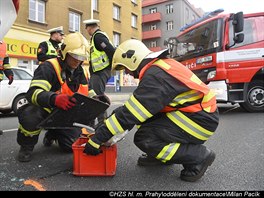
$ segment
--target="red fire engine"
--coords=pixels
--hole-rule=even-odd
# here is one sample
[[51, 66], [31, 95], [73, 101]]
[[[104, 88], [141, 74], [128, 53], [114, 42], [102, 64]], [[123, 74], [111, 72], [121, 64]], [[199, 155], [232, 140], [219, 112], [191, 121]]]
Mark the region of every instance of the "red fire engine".
[[169, 49], [171, 57], [182, 63], [190, 69], [216, 92], [218, 102], [233, 103], [237, 103], [246, 110], [250, 112], [264, 112], [264, 12], [260, 13], [244, 14], [241, 12], [234, 14], [222, 14], [223, 10], [221, 9], [209, 13], [191, 24], [185, 26], [180, 30], [182, 31], [178, 36], [170, 38], [165, 42]]

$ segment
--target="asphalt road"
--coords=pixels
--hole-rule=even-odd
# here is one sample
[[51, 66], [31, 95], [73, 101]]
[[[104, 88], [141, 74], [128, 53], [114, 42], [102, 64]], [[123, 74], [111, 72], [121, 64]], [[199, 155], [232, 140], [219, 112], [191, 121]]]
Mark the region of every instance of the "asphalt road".
[[[264, 187], [264, 149], [263, 145], [264, 137], [264, 113], [247, 113], [236, 106], [224, 105], [220, 105], [220, 124], [215, 134], [205, 144], [217, 154], [216, 159], [211, 167], [210, 166], [202, 179], [194, 183], [182, 182], [179, 177], [182, 166], [178, 165], [155, 167], [141, 167], [137, 166], [137, 158], [141, 155], [141, 151], [133, 144], [133, 136], [136, 129], [131, 130], [124, 140], [118, 143], [118, 155], [116, 172], [114, 176], [100, 177], [86, 177], [74, 176], [72, 172], [73, 168], [73, 155], [62, 153], [56, 145], [49, 148], [43, 147], [42, 140], [44, 133], [41, 134], [39, 141], [34, 150], [33, 160], [28, 163], [20, 163], [16, 161], [16, 157], [19, 147], [16, 142], [17, 117], [11, 115], [7, 117], [0, 115], [0, 128], [4, 129], [4, 134], [0, 136], [0, 191], [35, 191], [39, 190], [56, 191], [111, 191], [113, 190], [121, 192], [125, 191], [197, 191], [201, 190], [216, 191], [263, 191]], [[112, 103], [109, 112], [118, 106], [122, 104], [122, 101], [117, 101]], [[24, 185], [27, 180], [38, 182], [31, 185]]]

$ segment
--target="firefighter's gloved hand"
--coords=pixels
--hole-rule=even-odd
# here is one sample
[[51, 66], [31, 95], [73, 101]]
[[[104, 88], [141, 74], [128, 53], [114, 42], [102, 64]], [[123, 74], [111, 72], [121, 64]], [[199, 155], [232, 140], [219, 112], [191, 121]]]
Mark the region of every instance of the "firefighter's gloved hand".
[[77, 101], [76, 99], [65, 94], [60, 94], [56, 96], [55, 101], [55, 105], [56, 107], [64, 110], [68, 110], [75, 106]]
[[86, 154], [95, 156], [100, 154], [101, 152], [102, 154], [102, 150], [100, 148], [100, 144], [96, 143], [93, 139], [94, 139], [93, 137], [89, 139], [85, 146], [85, 148], [83, 152], [83, 153], [87, 153]]
[[13, 81], [13, 75], [9, 75], [7, 78], [9, 79], [8, 85], [11, 85]]
[[110, 99], [104, 94], [100, 95], [96, 95], [91, 98], [93, 98], [100, 101], [108, 104], [109, 106], [110, 104]]
[[113, 135], [112, 134], [108, 129], [105, 124], [100, 124], [96, 129], [95, 134], [91, 137], [90, 138], [86, 144], [85, 148], [83, 152], [87, 154], [93, 155], [97, 155], [101, 153], [100, 146], [104, 143], [108, 141]]

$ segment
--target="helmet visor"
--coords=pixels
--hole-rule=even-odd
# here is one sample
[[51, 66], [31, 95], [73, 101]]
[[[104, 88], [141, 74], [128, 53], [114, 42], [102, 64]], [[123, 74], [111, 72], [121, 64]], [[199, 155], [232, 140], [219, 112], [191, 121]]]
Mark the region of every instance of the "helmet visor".
[[125, 66], [124, 66], [120, 64], [115, 64], [117, 65], [114, 65], [112, 70], [121, 70], [125, 69]]
[[88, 55], [83, 55], [71, 53], [69, 51], [69, 55], [73, 57], [75, 59], [79, 60], [80, 61], [84, 61], [88, 59]]

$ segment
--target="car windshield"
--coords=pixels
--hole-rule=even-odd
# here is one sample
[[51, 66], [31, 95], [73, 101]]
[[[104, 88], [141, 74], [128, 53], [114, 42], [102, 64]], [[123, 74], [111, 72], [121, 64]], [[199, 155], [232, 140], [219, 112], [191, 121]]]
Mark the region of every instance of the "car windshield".
[[[12, 70], [14, 74], [14, 80], [30, 80], [32, 79], [32, 75], [30, 74], [26, 71], [20, 69], [12, 68]], [[7, 80], [6, 76], [4, 74], [4, 80]]]
[[198, 27], [191, 30], [177, 37], [173, 37], [168, 40], [168, 47], [170, 52], [170, 56], [173, 58], [177, 58], [187, 56], [195, 56], [203, 54], [213, 49], [215, 49], [219, 47], [221, 42], [221, 24], [222, 24], [220, 19], [212, 21], [211, 21]]

